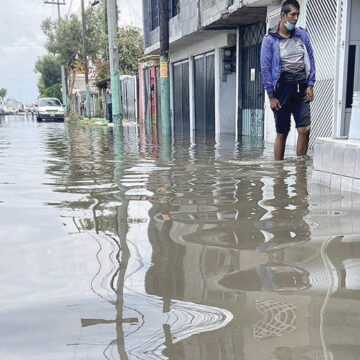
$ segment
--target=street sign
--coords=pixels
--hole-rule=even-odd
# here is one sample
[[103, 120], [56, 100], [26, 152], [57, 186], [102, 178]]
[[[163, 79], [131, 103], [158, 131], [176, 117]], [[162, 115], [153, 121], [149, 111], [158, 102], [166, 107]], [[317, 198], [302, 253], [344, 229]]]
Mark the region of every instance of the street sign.
[[161, 61], [160, 64], [160, 78], [165, 79], [163, 78], [167, 79], [168, 77], [168, 62], [166, 61]]

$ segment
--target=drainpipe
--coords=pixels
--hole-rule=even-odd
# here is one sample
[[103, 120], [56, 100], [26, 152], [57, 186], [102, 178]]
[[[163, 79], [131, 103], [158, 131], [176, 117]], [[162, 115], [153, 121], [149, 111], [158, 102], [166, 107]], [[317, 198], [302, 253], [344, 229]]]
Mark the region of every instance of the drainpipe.
[[238, 26], [237, 29], [236, 50], [236, 107], [235, 128], [235, 138], [237, 142], [239, 134], [238, 130], [239, 128], [239, 123], [241, 119], [240, 116], [241, 106], [240, 102], [241, 86], [241, 80], [240, 76], [241, 72], [241, 65], [240, 58], [241, 52], [240, 45], [241, 47], [240, 35], [241, 37], [240, 30], [240, 26]]
[[200, 1], [202, 0], [197, 0], [197, 9], [198, 25], [198, 29], [201, 29], [201, 6]]
[[[335, 85], [334, 102], [334, 107], [333, 114], [334, 112], [333, 126], [332, 133], [335, 137], [340, 135], [339, 126], [340, 121], [341, 123], [341, 116], [339, 117], [338, 106], [342, 107], [341, 103], [339, 104], [338, 100], [339, 88], [341, 88], [340, 81], [338, 81], [339, 76], [340, 72], [341, 42], [341, 34], [342, 12], [342, 2], [338, 0], [337, 9], [336, 39], [335, 58], [335, 84], [339, 85]], [[341, 112], [340, 110], [340, 116]]]

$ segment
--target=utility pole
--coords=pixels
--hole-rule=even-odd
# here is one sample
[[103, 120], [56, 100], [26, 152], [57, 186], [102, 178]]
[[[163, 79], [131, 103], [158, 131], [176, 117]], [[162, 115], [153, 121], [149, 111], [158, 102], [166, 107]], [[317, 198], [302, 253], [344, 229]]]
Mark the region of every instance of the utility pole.
[[169, 0], [160, 0], [159, 3], [160, 37], [160, 77], [161, 99], [161, 110], [162, 132], [162, 137], [169, 137], [171, 134], [170, 105], [170, 90], [169, 67]]
[[63, 104], [65, 108], [65, 114], [67, 114], [68, 110], [68, 97], [66, 76], [65, 67], [64, 65], [61, 65], [61, 70], [62, 88], [62, 92]]
[[44, 4], [48, 4], [57, 5], [58, 11], [58, 18], [60, 18], [60, 5], [66, 5], [66, 4], [65, 0], [44, 0]]
[[110, 68], [111, 83], [112, 95], [112, 109], [114, 126], [120, 130], [120, 134], [122, 134], [122, 117], [121, 100], [120, 83], [119, 62], [118, 39], [117, 32], [118, 28], [117, 23], [117, 9], [115, 0], [106, 0], [107, 9], [108, 29], [109, 52]]
[[[68, 107], [67, 86], [66, 76], [65, 69], [64, 65], [61, 65], [61, 69], [62, 89], [62, 94], [63, 104], [65, 108], [65, 113], [67, 114]], [[57, 5], [58, 13], [58, 21], [59, 21], [61, 17], [60, 10], [60, 5], [66, 5], [66, 4], [65, 0], [44, 0], [44, 4], [50, 4]]]
[[86, 114], [87, 118], [91, 118], [91, 98], [89, 82], [88, 77], [88, 70], [87, 51], [87, 47], [86, 30], [85, 11], [84, 4], [84, 0], [81, 0], [82, 25], [83, 50], [83, 54], [84, 68], [85, 76], [86, 98]]

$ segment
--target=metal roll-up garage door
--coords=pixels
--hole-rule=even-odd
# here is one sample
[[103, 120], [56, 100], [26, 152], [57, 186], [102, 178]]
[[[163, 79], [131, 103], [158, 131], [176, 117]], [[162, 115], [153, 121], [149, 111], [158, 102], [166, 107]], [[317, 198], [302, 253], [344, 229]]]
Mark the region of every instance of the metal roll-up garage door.
[[189, 92], [189, 62], [187, 61], [181, 62], [175, 63], [173, 68], [174, 72], [173, 79], [173, 87], [174, 109], [174, 134], [177, 136], [190, 136], [190, 115]]
[[201, 55], [195, 58], [195, 132], [197, 137], [203, 137], [214, 136], [215, 132], [215, 60], [214, 53]]

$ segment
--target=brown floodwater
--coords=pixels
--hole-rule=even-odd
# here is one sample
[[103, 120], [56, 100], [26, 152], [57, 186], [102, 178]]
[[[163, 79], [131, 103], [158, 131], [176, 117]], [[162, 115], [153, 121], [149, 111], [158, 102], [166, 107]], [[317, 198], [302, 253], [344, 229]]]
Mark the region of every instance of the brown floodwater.
[[360, 196], [328, 190], [311, 184], [312, 158], [296, 159], [290, 148], [285, 162], [272, 162], [272, 146], [264, 146], [262, 141], [246, 138], [237, 143], [230, 137], [222, 137], [216, 140], [178, 138], [171, 142], [159, 141], [154, 130], [125, 125], [122, 140], [112, 128], [84, 127], [60, 123], [39, 123], [21, 116], [0, 117], [0, 359], [12, 360], [144, 359], [195, 360], [350, 360], [360, 359]]

